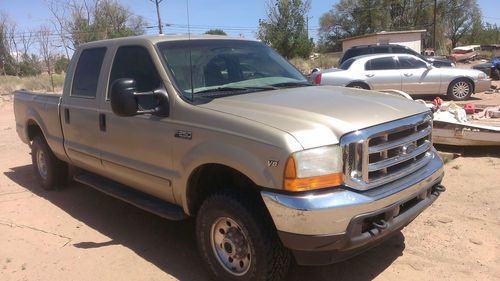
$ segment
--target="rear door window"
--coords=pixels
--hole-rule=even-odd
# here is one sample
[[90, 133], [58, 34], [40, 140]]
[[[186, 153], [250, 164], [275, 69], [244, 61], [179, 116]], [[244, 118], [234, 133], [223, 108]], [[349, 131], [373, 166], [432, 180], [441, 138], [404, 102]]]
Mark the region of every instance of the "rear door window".
[[98, 84], [98, 81], [104, 57], [106, 52], [106, 48], [95, 48], [87, 49], [83, 50], [79, 58], [76, 69], [74, 75], [74, 79], [72, 85], [71, 96], [75, 96], [91, 98], [95, 98]]
[[385, 57], [381, 58], [378, 58], [367, 61], [365, 65], [365, 70], [389, 70], [396, 69], [396, 65], [395, 60], [391, 57]]

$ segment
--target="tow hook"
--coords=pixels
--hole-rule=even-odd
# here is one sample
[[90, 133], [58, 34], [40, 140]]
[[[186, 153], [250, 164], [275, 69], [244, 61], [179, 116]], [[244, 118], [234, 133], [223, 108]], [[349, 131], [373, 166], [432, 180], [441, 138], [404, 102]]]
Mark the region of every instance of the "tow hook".
[[443, 185], [439, 184], [435, 186], [434, 185], [433, 193], [432, 191], [433, 195], [439, 196], [442, 192], [446, 191], [446, 189]]
[[375, 227], [381, 230], [384, 229], [386, 229], [388, 226], [387, 222], [384, 220], [382, 219], [378, 222], [373, 221], [372, 224]]

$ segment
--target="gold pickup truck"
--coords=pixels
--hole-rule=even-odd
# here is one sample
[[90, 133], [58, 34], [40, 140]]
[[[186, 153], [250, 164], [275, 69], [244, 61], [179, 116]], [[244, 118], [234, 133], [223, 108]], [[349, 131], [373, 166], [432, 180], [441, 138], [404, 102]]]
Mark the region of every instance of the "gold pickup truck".
[[280, 280], [284, 277], [293, 259], [301, 265], [329, 264], [348, 258], [377, 244], [409, 223], [442, 193], [443, 164], [431, 143], [432, 117], [426, 107], [402, 98], [364, 90], [312, 85], [290, 64], [269, 47], [257, 41], [217, 36], [143, 36], [93, 42], [80, 46], [69, 65], [62, 95], [17, 91], [14, 101], [17, 132], [22, 140], [31, 146], [34, 170], [43, 188], [48, 189], [63, 185], [71, 178], [168, 219], [179, 220], [196, 216], [196, 234], [199, 251], [211, 274], [219, 280]]

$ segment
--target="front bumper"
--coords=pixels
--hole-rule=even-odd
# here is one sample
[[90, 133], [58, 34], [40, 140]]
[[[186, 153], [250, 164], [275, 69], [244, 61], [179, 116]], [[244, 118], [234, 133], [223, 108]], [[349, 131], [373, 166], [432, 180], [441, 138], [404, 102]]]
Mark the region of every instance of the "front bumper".
[[474, 89], [475, 93], [478, 93], [490, 90], [491, 88], [491, 80], [489, 79], [485, 79], [483, 80], [479, 80], [475, 81], [475, 87]]
[[[439, 194], [439, 185], [443, 177], [443, 163], [433, 149], [433, 158], [425, 167], [403, 178], [372, 190], [360, 192], [341, 187], [327, 192], [320, 192], [312, 194], [292, 195], [281, 194], [263, 191], [262, 196], [275, 224], [283, 244], [288, 248], [292, 250], [298, 263], [304, 265], [317, 265], [333, 263], [347, 258], [376, 245], [385, 238], [389, 236], [408, 224], [436, 199]], [[374, 221], [379, 227], [373, 226]]]

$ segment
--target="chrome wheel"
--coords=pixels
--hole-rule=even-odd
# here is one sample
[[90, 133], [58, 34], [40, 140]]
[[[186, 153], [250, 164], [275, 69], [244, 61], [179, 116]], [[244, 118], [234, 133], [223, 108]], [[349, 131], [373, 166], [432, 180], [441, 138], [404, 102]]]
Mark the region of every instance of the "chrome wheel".
[[217, 260], [224, 269], [230, 273], [237, 276], [241, 276], [248, 272], [252, 259], [249, 242], [241, 227], [233, 219], [226, 217], [220, 217], [212, 225], [210, 235], [210, 240], [213, 251]]
[[42, 179], [46, 180], [48, 176], [48, 170], [47, 159], [45, 153], [42, 151], [44, 150], [39, 149], [38, 151], [37, 149], [36, 157], [38, 172]]
[[452, 88], [452, 92], [453, 96], [457, 98], [462, 99], [466, 97], [470, 94], [470, 84], [464, 81], [459, 81], [455, 83]]

